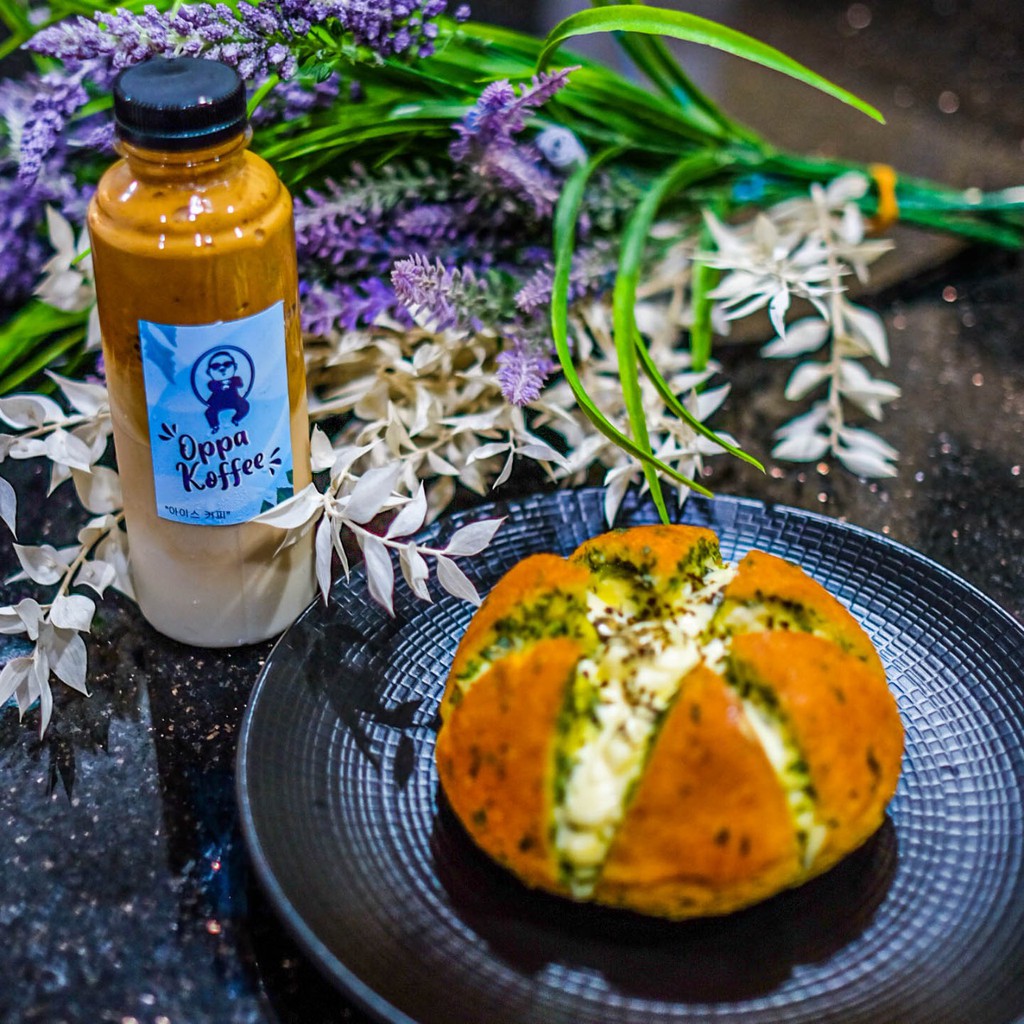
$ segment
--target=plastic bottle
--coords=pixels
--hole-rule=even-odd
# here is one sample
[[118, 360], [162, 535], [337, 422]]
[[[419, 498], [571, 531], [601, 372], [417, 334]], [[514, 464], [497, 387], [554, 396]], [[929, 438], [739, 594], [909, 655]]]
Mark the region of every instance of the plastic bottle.
[[222, 647], [254, 642], [281, 632], [313, 597], [314, 571], [311, 536], [279, 552], [282, 532], [250, 520], [310, 482], [308, 418], [298, 304], [296, 258], [290, 196], [268, 164], [249, 151], [244, 85], [231, 67], [193, 58], [155, 58], [121, 72], [113, 91], [120, 160], [106, 171], [91, 202], [88, 218], [116, 453], [123, 492], [134, 588], [143, 615], [162, 633], [192, 645]]

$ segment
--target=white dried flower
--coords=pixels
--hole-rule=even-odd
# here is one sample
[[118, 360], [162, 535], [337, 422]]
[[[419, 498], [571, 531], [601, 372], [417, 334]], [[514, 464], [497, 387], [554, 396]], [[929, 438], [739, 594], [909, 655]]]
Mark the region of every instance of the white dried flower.
[[51, 206], [47, 206], [46, 215], [49, 239], [56, 253], [42, 266], [42, 277], [35, 290], [35, 296], [49, 305], [66, 312], [90, 311], [86, 336], [86, 349], [98, 349], [101, 341], [88, 233], [83, 227], [76, 241], [73, 227], [63, 215]]
[[[812, 185], [808, 197], [791, 199], [757, 215], [751, 223], [726, 227], [710, 214], [706, 222], [718, 249], [704, 258], [725, 274], [712, 294], [726, 318], [734, 319], [766, 307], [777, 336], [761, 350], [767, 358], [804, 358], [827, 348], [824, 359], [805, 359], [794, 368], [785, 388], [785, 398], [798, 403], [822, 390], [826, 396], [777, 431], [774, 458], [795, 461], [816, 461], [831, 454], [849, 470], [865, 477], [894, 476], [897, 451], [872, 433], [847, 427], [845, 406], [852, 405], [876, 421], [882, 419], [882, 407], [899, 396], [899, 389], [892, 383], [873, 377], [859, 360], [872, 358], [885, 367], [890, 360], [885, 326], [879, 314], [848, 299], [843, 280], [852, 274], [866, 280], [868, 265], [891, 248], [890, 242], [865, 240], [863, 217], [853, 201], [863, 195], [868, 183], [862, 175], [850, 173], [825, 186]], [[787, 323], [786, 317], [794, 297], [809, 302], [816, 314]]]

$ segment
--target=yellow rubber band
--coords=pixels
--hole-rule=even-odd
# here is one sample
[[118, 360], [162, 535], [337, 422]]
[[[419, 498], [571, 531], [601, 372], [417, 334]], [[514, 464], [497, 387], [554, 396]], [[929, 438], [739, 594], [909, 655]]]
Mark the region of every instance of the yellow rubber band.
[[872, 235], [882, 233], [898, 220], [900, 211], [896, 195], [897, 172], [888, 164], [875, 164], [869, 165], [869, 171], [875, 183], [878, 194], [877, 213], [866, 222]]

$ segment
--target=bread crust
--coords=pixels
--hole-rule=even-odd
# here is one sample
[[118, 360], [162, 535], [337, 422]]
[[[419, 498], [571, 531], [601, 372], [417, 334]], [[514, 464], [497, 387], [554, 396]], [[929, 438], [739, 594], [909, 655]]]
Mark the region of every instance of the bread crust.
[[855, 618], [837, 599], [799, 567], [779, 557], [754, 549], [740, 561], [737, 575], [725, 590], [721, 614], [726, 615], [730, 607], [737, 605], [749, 606], [776, 602], [782, 609], [798, 607], [809, 616], [811, 629], [826, 635], [868, 665], [877, 676], [884, 679], [885, 673], [880, 659], [872, 643]]
[[790, 816], [770, 763], [745, 722], [739, 701], [716, 672], [702, 666], [689, 674], [661, 730], [644, 773], [611, 848], [594, 898], [647, 913], [675, 917], [725, 913], [756, 901], [786, 885], [799, 869], [799, 850]]
[[569, 639], [558, 638], [540, 641], [527, 652], [513, 654], [492, 666], [468, 691], [441, 730], [437, 739], [436, 759], [440, 780], [453, 810], [479, 846], [530, 885], [561, 891], [551, 837], [553, 749], [567, 684], [581, 655], [580, 644]]
[[780, 709], [805, 760], [816, 795], [819, 816], [828, 831], [823, 846], [807, 873], [808, 877], [822, 872], [867, 840], [882, 824], [885, 807], [896, 790], [903, 748], [903, 734], [895, 700], [887, 687], [879, 684], [874, 668], [824, 638], [808, 634], [777, 631], [747, 634], [733, 639], [732, 660], [737, 670], [756, 677], [776, 695]]
[[584, 892], [568, 871], [556, 832], [556, 804], [565, 798], [567, 717], [590, 713], [579, 697], [577, 672], [601, 659], [604, 642], [587, 617], [587, 606], [627, 596], [632, 615], [653, 620], [678, 613], [705, 574], [722, 568], [714, 533], [703, 528], [650, 526], [606, 534], [585, 542], [567, 559], [548, 554], [531, 556], [510, 570], [476, 613], [458, 649], [442, 703], [436, 760], [442, 787], [456, 815], [478, 846], [532, 887], [670, 918], [723, 914], [754, 903], [821, 873], [861, 845], [879, 828], [898, 781], [903, 747], [903, 727], [878, 654], [850, 611], [798, 567], [765, 552], [748, 553], [721, 592], [703, 640], [704, 661], [683, 673], [647, 744], [597, 872]]
[[557, 555], [543, 553], [530, 556], [518, 563], [503, 576], [473, 616], [457, 649], [440, 709], [442, 721], [448, 717], [453, 702], [457, 701], [462, 691], [458, 682], [473, 671], [474, 663], [487, 658], [487, 652], [496, 639], [496, 629], [503, 623], [513, 620], [544, 596], [556, 591], [582, 604], [586, 587], [590, 580], [589, 573], [581, 567], [572, 565]]

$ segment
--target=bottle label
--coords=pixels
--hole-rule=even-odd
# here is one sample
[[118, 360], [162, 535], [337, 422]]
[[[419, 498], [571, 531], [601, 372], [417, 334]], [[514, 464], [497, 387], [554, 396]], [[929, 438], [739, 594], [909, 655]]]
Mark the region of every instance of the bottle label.
[[157, 513], [163, 519], [199, 525], [231, 525], [243, 523], [293, 495], [292, 452], [283, 301], [278, 302], [261, 312], [245, 318], [202, 325], [171, 325], [139, 320], [139, 330], [150, 433]]

